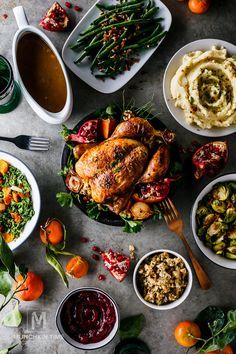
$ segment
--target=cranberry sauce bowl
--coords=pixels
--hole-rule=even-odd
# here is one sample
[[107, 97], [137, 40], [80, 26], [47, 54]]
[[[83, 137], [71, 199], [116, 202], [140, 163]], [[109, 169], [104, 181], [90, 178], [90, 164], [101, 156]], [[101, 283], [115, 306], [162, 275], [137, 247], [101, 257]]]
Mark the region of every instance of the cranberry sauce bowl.
[[72, 291], [63, 299], [58, 308], [56, 315], [56, 324], [60, 333], [66, 342], [78, 349], [87, 350], [91, 350], [101, 348], [110, 342], [115, 336], [119, 326], [119, 310], [117, 305], [113, 299], [108, 294], [102, 290], [97, 288], [90, 287], [88, 288], [80, 288]]

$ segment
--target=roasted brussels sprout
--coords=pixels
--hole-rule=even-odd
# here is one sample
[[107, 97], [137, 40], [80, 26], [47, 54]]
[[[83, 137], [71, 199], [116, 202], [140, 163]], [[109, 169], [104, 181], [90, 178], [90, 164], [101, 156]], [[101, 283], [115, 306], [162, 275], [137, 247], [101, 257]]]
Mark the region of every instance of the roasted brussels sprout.
[[227, 251], [231, 253], [236, 254], [236, 246], [231, 246], [227, 248]]
[[209, 212], [208, 208], [204, 206], [199, 206], [197, 210], [197, 212], [196, 212], [199, 217], [202, 217], [208, 214]]
[[218, 213], [224, 213], [226, 210], [226, 203], [222, 201], [218, 200], [214, 200], [211, 204], [212, 209]]
[[234, 228], [230, 230], [227, 232], [227, 237], [230, 239], [236, 240], [236, 228]]
[[226, 211], [224, 221], [226, 223], [232, 223], [236, 218], [236, 209], [233, 207], [229, 208]]
[[213, 249], [215, 252], [222, 251], [225, 249], [226, 245], [226, 243], [222, 242], [213, 246]]
[[235, 193], [231, 195], [231, 202], [234, 204], [236, 204], [236, 193]]
[[204, 226], [207, 226], [213, 223], [216, 219], [217, 218], [215, 214], [211, 213], [212, 214], [209, 214], [204, 218], [203, 223]]
[[217, 234], [222, 231], [223, 227], [222, 222], [218, 221], [214, 222], [213, 222], [207, 230], [207, 234], [210, 236], [213, 236]]
[[213, 189], [213, 198], [220, 201], [225, 201], [229, 196], [230, 191], [228, 186], [223, 184], [221, 184], [219, 185]]
[[231, 252], [226, 252], [226, 254], [225, 254], [227, 258], [234, 260], [236, 260], [236, 254], [230, 253]]
[[207, 247], [211, 248], [213, 252], [232, 260], [236, 260], [236, 182], [232, 181], [216, 184], [211, 191], [200, 201], [196, 214], [197, 232], [198, 237], [204, 242]]

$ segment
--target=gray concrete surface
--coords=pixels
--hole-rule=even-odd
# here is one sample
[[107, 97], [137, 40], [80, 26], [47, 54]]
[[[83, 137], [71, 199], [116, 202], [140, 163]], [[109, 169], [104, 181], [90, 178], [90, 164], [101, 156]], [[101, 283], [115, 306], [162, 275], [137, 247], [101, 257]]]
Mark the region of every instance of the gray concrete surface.
[[[90, 259], [90, 271], [88, 276], [80, 280], [70, 280], [70, 290], [82, 286], [98, 286], [109, 292], [118, 302], [122, 317], [143, 312], [148, 322], [141, 336], [148, 344], [154, 354], [177, 354], [184, 353], [183, 349], [176, 345], [173, 335], [174, 326], [181, 320], [192, 319], [207, 305], [235, 306], [235, 271], [224, 269], [212, 263], [202, 255], [195, 243], [190, 229], [189, 218], [192, 204], [197, 194], [207, 182], [206, 178], [197, 184], [190, 179], [186, 180], [175, 196], [175, 201], [185, 220], [185, 233], [194, 251], [211, 278], [212, 286], [209, 291], [202, 291], [195, 278], [190, 296], [182, 305], [172, 311], [160, 312], [149, 309], [142, 304], [135, 295], [132, 284], [132, 271], [124, 282], [120, 284], [108, 274], [105, 282], [98, 282], [97, 274], [103, 271], [102, 264], [91, 260], [91, 247], [94, 243], [102, 248], [109, 247], [126, 252], [130, 243], [134, 243], [139, 257], [152, 249], [163, 248], [172, 249], [187, 257], [186, 252], [178, 238], [169, 232], [163, 222], [147, 222], [142, 232], [136, 235], [123, 234], [120, 228], [105, 226], [89, 219], [74, 206], [71, 210], [63, 209], [56, 203], [55, 193], [64, 189], [62, 179], [56, 175], [60, 167], [60, 161], [63, 143], [58, 134], [60, 127], [48, 125], [38, 118], [23, 98], [18, 108], [13, 112], [0, 117], [0, 135], [11, 136], [22, 134], [33, 134], [51, 137], [52, 143], [51, 150], [47, 153], [36, 153], [20, 150], [11, 144], [0, 141], [0, 149], [11, 153], [25, 161], [35, 174], [40, 188], [42, 199], [42, 209], [40, 223], [50, 216], [56, 216], [64, 222], [68, 230], [68, 248]], [[153, 94], [157, 112], [161, 112], [161, 120], [169, 127], [177, 131], [178, 140], [187, 147], [193, 139], [206, 143], [208, 138], [200, 138], [180, 127], [170, 115], [165, 105], [162, 92], [162, 81], [165, 68], [172, 55], [181, 47], [191, 41], [202, 38], [219, 38], [235, 44], [236, 20], [236, 2], [215, 0], [210, 11], [202, 16], [192, 14], [188, 11], [186, 3], [180, 3], [175, 0], [163, 0], [172, 12], [173, 24], [168, 36], [154, 55], [138, 74], [125, 87], [127, 98], [134, 97], [139, 105], [146, 102]], [[17, 341], [19, 346], [12, 352], [18, 354], [39, 354], [43, 353], [60, 354], [81, 352], [71, 347], [59, 336], [55, 326], [55, 312], [60, 301], [68, 291], [54, 271], [45, 263], [44, 250], [39, 240], [38, 229], [15, 253], [19, 262], [24, 262], [33, 270], [41, 274], [45, 283], [45, 294], [38, 302], [24, 303], [20, 305], [24, 318], [22, 325], [17, 329], [13, 329], [0, 327], [0, 348]], [[30, 23], [38, 27], [39, 20], [52, 1], [22, 0], [0, 0], [0, 53], [12, 61], [11, 46], [13, 37], [17, 28], [12, 11], [13, 7], [20, 4], [24, 6]], [[100, 94], [71, 74], [74, 96], [74, 109], [70, 119], [67, 123], [71, 128], [86, 114], [113, 101], [117, 102], [121, 100], [121, 91], [111, 95]], [[73, 0], [72, 3], [80, 5], [83, 9], [82, 13], [70, 12], [74, 26], [95, 1], [93, 0]], [[233, 135], [228, 138], [230, 149], [230, 160], [224, 172], [235, 172], [235, 140]], [[34, 311], [38, 315], [46, 313], [45, 328], [33, 329], [31, 321]], [[46, 32], [60, 51], [69, 33], [55, 34]], [[116, 339], [102, 350], [95, 351], [94, 354], [111, 354], [115, 345], [120, 339]], [[80, 236], [90, 237], [90, 244], [81, 244], [78, 240]], [[9, 16], [6, 20], [1, 16], [5, 13]]]

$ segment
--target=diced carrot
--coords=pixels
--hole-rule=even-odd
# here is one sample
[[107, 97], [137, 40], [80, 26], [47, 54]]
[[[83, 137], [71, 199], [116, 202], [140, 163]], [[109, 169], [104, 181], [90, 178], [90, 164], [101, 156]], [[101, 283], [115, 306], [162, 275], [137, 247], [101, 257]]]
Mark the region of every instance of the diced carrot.
[[14, 239], [14, 235], [10, 233], [3, 233], [3, 235], [2, 235], [4, 240], [5, 240], [6, 243], [9, 243], [13, 241]]
[[3, 201], [6, 205], [10, 205], [12, 198], [11, 194], [10, 194], [4, 198]]
[[12, 197], [11, 192], [11, 188], [9, 187], [3, 187], [2, 189], [3, 195], [4, 199], [3, 197], [3, 202], [7, 205], [9, 205], [11, 202]]
[[19, 200], [20, 197], [18, 192], [13, 191], [12, 194], [13, 200], [17, 203], [18, 203], [20, 199]]
[[18, 213], [12, 212], [10, 214], [14, 221], [14, 222], [19, 223], [22, 219], [22, 218]]
[[6, 205], [4, 203], [0, 203], [0, 213], [5, 211], [6, 209]]
[[113, 132], [117, 124], [117, 123], [115, 119], [99, 119], [98, 122], [98, 132], [101, 137], [102, 138], [107, 139]]
[[8, 171], [9, 166], [7, 162], [4, 160], [0, 160], [0, 173], [1, 175], [5, 175]]
[[3, 187], [2, 190], [4, 198], [8, 196], [11, 192], [11, 188], [9, 187]]

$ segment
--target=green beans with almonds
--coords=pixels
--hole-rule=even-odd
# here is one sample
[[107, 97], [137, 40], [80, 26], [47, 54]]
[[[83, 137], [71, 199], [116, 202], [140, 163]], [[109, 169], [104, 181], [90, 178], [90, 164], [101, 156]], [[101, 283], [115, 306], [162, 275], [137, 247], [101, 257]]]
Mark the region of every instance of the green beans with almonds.
[[91, 72], [98, 78], [104, 79], [108, 77], [115, 79], [116, 76], [129, 69], [138, 59], [138, 53], [143, 50], [147, 50], [151, 47], [155, 47], [158, 43], [166, 34], [161, 24], [162, 18], [157, 16], [159, 9], [153, 0], [121, 0], [116, 4], [96, 4], [101, 12], [100, 16], [92, 22], [88, 29], [82, 32], [76, 42], [71, 44], [70, 49], [81, 52], [79, 56], [74, 62], [78, 65], [86, 58], [91, 59]]

